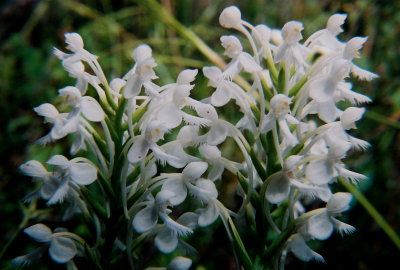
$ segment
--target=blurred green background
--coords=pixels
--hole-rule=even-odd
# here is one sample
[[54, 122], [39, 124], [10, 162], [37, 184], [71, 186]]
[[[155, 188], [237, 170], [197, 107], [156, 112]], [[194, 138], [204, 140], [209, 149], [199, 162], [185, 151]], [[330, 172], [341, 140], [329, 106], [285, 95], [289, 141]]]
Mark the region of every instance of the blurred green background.
[[[49, 129], [31, 109], [45, 102], [56, 102], [57, 90], [74, 82], [62, 68], [61, 64], [52, 54], [52, 46], [64, 49], [64, 32], [79, 32], [84, 39], [86, 48], [100, 57], [100, 62], [109, 79], [122, 76], [133, 65], [130, 55], [132, 48], [144, 42], [151, 46], [158, 65], [156, 71], [159, 77], [158, 84], [171, 83], [182, 68], [197, 68], [212, 64], [187, 37], [183, 36], [165, 16], [161, 16], [149, 6], [149, 1], [107, 0], [89, 0], [85, 1], [67, 0], [3, 0], [0, 5], [0, 191], [0, 249], [5, 251], [0, 261], [0, 269], [13, 269], [10, 260], [37, 245], [22, 233], [20, 229], [45, 219], [47, 223], [57, 222], [52, 211], [30, 211], [37, 206], [22, 203], [22, 198], [35, 187], [29, 178], [18, 173], [18, 165], [29, 159], [47, 160], [53, 153], [66, 153], [68, 148], [68, 140], [42, 148], [33, 143]], [[160, 2], [180, 23], [189, 28], [218, 53], [223, 52], [219, 43], [219, 35], [233, 33], [221, 28], [218, 23], [218, 17], [223, 8], [231, 4], [238, 5], [242, 11], [242, 17], [253, 24], [264, 23], [271, 27], [280, 28], [289, 20], [295, 19], [304, 22], [304, 37], [325, 26], [330, 15], [337, 12], [349, 13], [344, 32], [339, 38], [346, 40], [354, 36], [369, 36], [358, 64], [379, 74], [380, 78], [368, 83], [354, 82], [356, 90], [372, 97], [373, 103], [367, 105], [368, 112], [352, 134], [369, 141], [373, 146], [365, 153], [354, 153], [346, 161], [351, 168], [370, 177], [359, 186], [365, 195], [397, 232], [400, 232], [400, 145], [399, 140], [400, 120], [400, 11], [400, 1], [359, 1], [257, 0], [238, 1], [184, 0], [161, 0]], [[399, 251], [379, 227], [358, 203], [343, 218], [358, 229], [352, 236], [342, 237], [336, 234], [326, 241], [313, 243], [313, 247], [326, 259], [327, 264], [304, 263], [289, 255], [287, 269], [392, 269], [389, 265], [398, 265]], [[201, 232], [197, 235], [209, 240], [200, 241], [199, 260], [195, 261], [195, 266], [203, 265], [205, 269], [232, 269], [234, 263], [225, 232], [220, 228], [214, 233]], [[193, 92], [193, 96], [206, 97], [211, 92], [201, 74], [196, 81], [197, 86]], [[30, 269], [63, 269], [64, 267], [51, 262], [45, 257], [42, 264], [31, 265]], [[14, 237], [14, 241], [7, 247], [8, 240]]]

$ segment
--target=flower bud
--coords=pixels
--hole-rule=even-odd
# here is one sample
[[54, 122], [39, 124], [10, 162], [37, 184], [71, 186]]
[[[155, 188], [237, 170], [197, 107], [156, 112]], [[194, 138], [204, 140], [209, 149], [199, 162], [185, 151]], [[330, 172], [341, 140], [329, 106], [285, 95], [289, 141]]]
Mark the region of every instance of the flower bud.
[[338, 13], [333, 15], [329, 18], [327, 23], [327, 27], [326, 27], [331, 34], [335, 36], [344, 31], [343, 30], [341, 27], [341, 25], [343, 25], [347, 17], [347, 14], [342, 14]]
[[282, 44], [283, 43], [283, 39], [281, 31], [277, 29], [272, 29], [271, 34], [271, 39], [272, 43], [278, 46]]
[[72, 32], [74, 33], [66, 33], [65, 36], [65, 42], [68, 44], [67, 49], [73, 52], [76, 52], [83, 49], [84, 45], [84, 43], [82, 38], [78, 33]]
[[141, 62], [148, 58], [152, 57], [152, 49], [147, 44], [143, 44], [138, 46], [133, 50], [132, 56], [136, 62]]
[[287, 22], [283, 27], [281, 32], [284, 40], [289, 44], [294, 44], [302, 39], [301, 31], [304, 29], [302, 23], [297, 21], [289, 21], [291, 22]]
[[252, 34], [259, 43], [267, 43], [271, 40], [271, 36], [272, 32], [270, 28], [265, 25], [261, 24], [259, 25], [257, 25], [252, 32]]
[[220, 40], [221, 40], [222, 45], [225, 49], [225, 53], [224, 54], [231, 58], [234, 58], [238, 56], [243, 50], [243, 48], [238, 38], [232, 35], [228, 36], [222, 36]]
[[239, 9], [235, 6], [230, 6], [226, 8], [225, 8], [220, 15], [219, 19], [220, 25], [226, 28], [240, 28], [241, 24], [241, 13]]

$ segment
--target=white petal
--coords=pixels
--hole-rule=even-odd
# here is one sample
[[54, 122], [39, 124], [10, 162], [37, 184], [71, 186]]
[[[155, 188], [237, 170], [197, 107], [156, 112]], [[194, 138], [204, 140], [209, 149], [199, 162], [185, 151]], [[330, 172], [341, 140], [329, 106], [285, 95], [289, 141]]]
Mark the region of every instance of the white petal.
[[180, 256], [176, 256], [169, 264], [168, 263], [167, 270], [188, 270], [192, 264], [192, 260], [188, 258]]
[[262, 133], [266, 133], [270, 131], [272, 129], [276, 122], [276, 118], [274, 117], [272, 113], [268, 113], [264, 118], [260, 128]]
[[208, 166], [209, 165], [205, 162], [192, 162], [188, 164], [182, 172], [182, 179], [189, 180], [193, 180], [198, 178], [207, 170]]
[[160, 216], [164, 222], [164, 223], [169, 229], [173, 231], [175, 235], [185, 235], [193, 233], [193, 230], [190, 228], [186, 226], [179, 223], [168, 216], [167, 214], [161, 213]]
[[193, 156], [187, 154], [184, 150], [181, 144], [177, 141], [174, 141], [163, 145], [162, 148], [166, 153], [173, 156], [177, 158], [177, 160], [167, 160], [168, 164], [176, 168], [181, 168], [185, 167], [189, 162], [200, 160], [199, 159]]
[[304, 261], [309, 261], [313, 259], [320, 262], [324, 262], [324, 261], [323, 257], [308, 247], [303, 237], [299, 234], [296, 234], [290, 238], [290, 249], [295, 255], [295, 256]]
[[282, 202], [288, 197], [290, 189], [290, 185], [289, 178], [285, 177], [284, 173], [279, 173], [273, 176], [272, 176], [271, 180], [267, 187], [265, 195], [267, 199], [270, 203], [277, 204]]
[[219, 21], [220, 25], [226, 28], [240, 28], [241, 24], [241, 12], [239, 8], [235, 6], [227, 6], [221, 13], [219, 17]]
[[297, 137], [292, 134], [286, 121], [284, 120], [279, 119], [278, 122], [279, 127], [283, 138], [285, 141], [289, 146], [293, 146], [297, 144], [298, 142], [298, 141]]
[[352, 199], [352, 197], [351, 193], [342, 192], [338, 192], [334, 194], [328, 202], [326, 206], [327, 209], [330, 215], [336, 215], [343, 212], [348, 210], [350, 206], [351, 205], [349, 205]]
[[148, 58], [152, 57], [152, 50], [150, 46], [146, 44], [140, 44], [133, 50], [132, 55], [132, 56], [136, 63], [137, 62], [141, 62]]
[[223, 164], [221, 163], [214, 163], [212, 164], [212, 168], [209, 172], [207, 177], [212, 181], [214, 181], [221, 178], [222, 174], [223, 173], [225, 168]]
[[79, 103], [81, 99], [82, 96], [80, 90], [77, 88], [72, 86], [68, 86], [59, 90], [59, 95], [63, 97], [66, 97], [66, 102], [74, 107], [76, 107]]
[[206, 179], [199, 179], [196, 183], [195, 187], [194, 185], [189, 185], [190, 190], [192, 194], [202, 201], [207, 202], [211, 200], [216, 199], [218, 195], [218, 192], [216, 188], [214, 183], [210, 180]]
[[324, 210], [326, 209], [321, 209], [325, 211], [323, 211], [317, 215], [313, 216], [307, 221], [307, 225], [308, 233], [314, 237], [315, 238], [320, 240], [324, 240], [326, 239], [332, 234], [333, 230], [333, 225], [328, 215], [327, 211]]
[[[169, 200], [176, 195], [175, 194], [175, 193], [169, 190], [162, 190], [156, 195], [155, 200], [150, 193], [150, 196], [149, 194], [150, 200], [154, 200], [157, 206], [162, 206], [162, 208], [165, 204], [169, 204]], [[169, 180], [174, 179], [179, 179], [179, 174], [164, 174], [162, 175], [167, 175], [167, 177]]]
[[97, 178], [97, 171], [95, 167], [88, 163], [78, 162], [71, 162], [70, 171], [70, 175], [72, 180], [77, 183], [81, 185], [88, 185], [95, 181]]
[[217, 159], [221, 157], [221, 153], [218, 147], [205, 144], [204, 144], [199, 147], [199, 150], [202, 156], [203, 156], [207, 159]]
[[125, 86], [126, 85], [126, 81], [122, 79], [118, 78], [113, 79], [110, 83], [110, 87], [114, 92], [119, 93], [121, 88]]
[[172, 155], [168, 154], [159, 146], [155, 143], [151, 143], [150, 148], [153, 152], [157, 161], [158, 159], [164, 166], [167, 161], [170, 164], [175, 164], [181, 162], [181, 160], [179, 160], [179, 158]]
[[50, 244], [49, 253], [51, 257], [55, 262], [60, 263], [65, 263], [69, 261], [76, 255], [77, 251], [76, 245], [75, 244], [71, 239], [64, 237], [54, 237]]
[[329, 18], [327, 22], [327, 26], [326, 28], [334, 35], [336, 35], [344, 31], [342, 29], [340, 26], [343, 25], [347, 17], [347, 14], [344, 14], [336, 13]]
[[216, 145], [220, 144], [225, 141], [225, 140], [228, 135], [228, 131], [227, 126], [221, 121], [215, 122], [211, 127], [211, 128], [207, 134], [207, 143], [210, 145]]
[[319, 110], [318, 114], [319, 118], [327, 123], [333, 122], [334, 121], [339, 117], [340, 113], [340, 111], [336, 106], [334, 102], [335, 101], [326, 101], [328, 102], [320, 103], [319, 106]]
[[126, 99], [135, 97], [139, 94], [142, 87], [143, 82], [142, 82], [137, 74], [135, 74], [129, 78], [124, 88], [123, 94]]
[[210, 125], [211, 123], [212, 122], [208, 119], [203, 118], [194, 116], [184, 112], [182, 114], [183, 119], [187, 125], [192, 125], [200, 127], [205, 127]]
[[59, 186], [58, 186], [54, 194], [53, 193], [50, 199], [47, 203], [47, 205], [51, 205], [57, 203], [62, 202], [67, 194], [69, 190], [69, 186], [67, 181], [65, 181]]
[[153, 204], [149, 204], [148, 206], [138, 212], [135, 216], [132, 223], [133, 226], [138, 233], [141, 233], [146, 232], [154, 228], [157, 223], [158, 217], [158, 213], [156, 209]]
[[183, 214], [177, 219], [177, 222], [191, 229], [195, 229], [197, 227], [199, 218], [198, 214], [191, 212], [187, 212]]
[[334, 173], [333, 168], [329, 161], [325, 159], [318, 159], [320, 160], [315, 160], [311, 162], [310, 163], [306, 168], [306, 176], [309, 181], [314, 184], [319, 185], [324, 185], [330, 182], [334, 176]]
[[178, 239], [175, 233], [171, 230], [166, 227], [165, 227], [159, 231], [155, 239], [155, 243], [157, 247], [161, 252], [166, 253], [170, 253], [175, 250], [178, 244]]
[[198, 126], [185, 126], [181, 128], [177, 136], [177, 140], [179, 140], [183, 147], [189, 146], [193, 146], [195, 143], [195, 138], [199, 137], [198, 136], [199, 128]]
[[204, 227], [209, 225], [211, 224], [218, 218], [219, 214], [218, 208], [217, 208], [215, 204], [211, 202], [211, 203], [208, 204], [206, 209], [205, 209], [200, 213], [198, 221], [199, 225], [200, 226]]
[[343, 236], [345, 234], [351, 234], [355, 232], [356, 230], [356, 228], [350, 225], [340, 221], [336, 219], [331, 217], [331, 221], [332, 221], [336, 230]]
[[195, 108], [196, 111], [198, 115], [205, 118], [213, 121], [218, 119], [218, 115], [214, 107], [210, 104], [200, 104], [199, 102]]
[[50, 242], [52, 238], [52, 232], [50, 228], [43, 224], [36, 224], [34, 225], [29, 227], [23, 230], [27, 234], [35, 240], [39, 242]]
[[213, 66], [209, 67], [207, 66], [202, 68], [203, 73], [210, 81], [210, 85], [216, 88], [219, 81], [222, 77], [222, 73], [220, 69], [217, 67]]
[[263, 69], [255, 62], [254, 58], [247, 53], [241, 53], [239, 57], [239, 61], [240, 63], [243, 67], [246, 72], [252, 73], [261, 71]]
[[348, 107], [343, 113], [340, 118], [340, 122], [341, 121], [343, 126], [346, 130], [351, 129], [356, 129], [355, 122], [361, 119], [365, 111], [365, 108], [352, 107]]
[[141, 136], [137, 138], [132, 146], [128, 152], [127, 156], [129, 161], [129, 162], [134, 163], [141, 161], [146, 156], [149, 149], [149, 144], [145, 138]]
[[352, 74], [359, 78], [363, 80], [369, 81], [371, 80], [379, 77], [380, 76], [374, 73], [364, 69], [354, 64], [353, 63], [351, 71], [352, 73]]
[[366, 176], [349, 170], [343, 167], [336, 166], [339, 172], [339, 175], [346, 178], [347, 180], [351, 180], [353, 183], [357, 183], [361, 180], [365, 180], [367, 178]]
[[220, 83], [214, 92], [211, 97], [211, 102], [213, 106], [219, 107], [223, 106], [227, 103], [229, 102], [232, 97], [231, 91], [230, 90], [227, 86], [226, 84]]
[[187, 189], [185, 183], [179, 178], [170, 178], [172, 179], [167, 179], [164, 183], [162, 187], [162, 191], [168, 191], [173, 193], [174, 195], [173, 197], [169, 199], [170, 203], [173, 205], [177, 205], [183, 202], [185, 199], [187, 195]]
[[59, 114], [59, 113], [55, 106], [51, 104], [47, 103], [46, 103], [32, 109], [37, 113], [37, 114], [46, 118], [46, 121], [51, 122], [53, 122], [50, 120], [53, 120], [60, 115]]
[[71, 113], [70, 112], [69, 116], [64, 125], [60, 126], [54, 126], [54, 127], [51, 131], [51, 135], [53, 139], [59, 139], [69, 134], [74, 133], [78, 131], [80, 119], [80, 115]]
[[156, 117], [157, 119], [165, 124], [167, 128], [171, 129], [176, 127], [181, 124], [182, 118], [182, 113], [180, 109], [173, 103], [169, 103], [164, 105], [163, 105], [159, 112], [157, 113]]
[[89, 96], [86, 96], [82, 98], [81, 103], [81, 110], [82, 114], [90, 121], [97, 122], [103, 121], [105, 114], [103, 110], [97, 101], [93, 98]]
[[58, 166], [65, 169], [69, 167], [70, 166], [70, 162], [67, 158], [62, 155], [54, 155], [46, 162], [47, 164], [52, 165]]
[[178, 74], [177, 83], [180, 84], [188, 84], [195, 80], [196, 74], [197, 76], [198, 70], [196, 69], [188, 69], [181, 71], [179, 75]]
[[19, 169], [23, 172], [22, 173], [28, 176], [41, 178], [45, 177], [49, 175], [49, 173], [39, 161], [33, 160], [31, 160], [21, 165], [20, 165]]
[[84, 45], [82, 37], [77, 33], [73, 32], [69, 33], [65, 33], [65, 41], [67, 44], [68, 45], [67, 48], [68, 49], [73, 52], [76, 52], [82, 49]]

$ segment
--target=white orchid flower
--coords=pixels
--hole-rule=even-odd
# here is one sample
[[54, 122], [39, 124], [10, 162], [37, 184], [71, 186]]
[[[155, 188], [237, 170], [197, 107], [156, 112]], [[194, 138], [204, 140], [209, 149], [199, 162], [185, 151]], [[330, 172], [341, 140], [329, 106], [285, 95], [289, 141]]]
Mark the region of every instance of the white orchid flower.
[[262, 133], [266, 133], [272, 130], [272, 129], [276, 129], [276, 123], [278, 123], [279, 129], [283, 139], [287, 142], [288, 145], [292, 146], [297, 145], [298, 141], [297, 137], [292, 134], [288, 125], [289, 124], [299, 124], [298, 120], [290, 114], [290, 108], [291, 98], [288, 97], [282, 94], [278, 94], [273, 97], [270, 102], [271, 106], [271, 110], [266, 116], [261, 124], [261, 129], [260, 127]]
[[64, 124], [60, 129], [59, 132], [63, 137], [68, 134], [77, 132], [79, 129], [81, 113], [87, 120], [94, 122], [100, 122], [104, 120], [105, 114], [103, 110], [97, 101], [93, 97], [87, 96], [82, 96], [79, 90], [75, 87], [69, 86], [59, 90], [59, 95], [66, 98], [66, 103], [74, 108], [69, 114]]
[[166, 153], [161, 147], [156, 144], [156, 142], [164, 138], [164, 134], [170, 130], [163, 124], [165, 123], [155, 120], [157, 121], [150, 121], [145, 128], [144, 134], [136, 136], [133, 144], [130, 148], [128, 152], [127, 157], [130, 163], [136, 163], [142, 161], [146, 157], [149, 150], [152, 150], [157, 160], [161, 161], [164, 165], [166, 161], [167, 162], [171, 162], [172, 167], [175, 164], [172, 162], [181, 162], [178, 158], [172, 155]]
[[328, 153], [316, 156], [306, 167], [305, 172], [306, 178], [312, 183], [316, 185], [325, 185], [329, 183], [336, 177], [341, 176], [341, 172], [343, 172], [342, 162], [341, 161], [346, 155], [347, 151], [351, 148], [351, 144], [347, 141], [339, 141], [333, 136], [327, 133], [324, 137], [326, 144]]
[[157, 66], [156, 62], [152, 56], [152, 51], [150, 47], [146, 44], [142, 44], [135, 48], [133, 52], [133, 57], [136, 63], [132, 71], [128, 72], [128, 74], [123, 78], [127, 80], [124, 90], [123, 94], [125, 98], [133, 98], [137, 96], [140, 92], [143, 86], [150, 91], [147, 93], [154, 96], [158, 96], [157, 86], [150, 81], [158, 78], [155, 74], [153, 68]]
[[346, 211], [350, 208], [350, 204], [352, 197], [351, 193], [338, 192], [333, 194], [331, 198], [326, 205], [326, 207], [313, 210], [304, 214], [299, 219], [303, 221], [302, 226], [305, 226], [300, 230], [303, 230], [312, 237], [320, 240], [324, 240], [328, 238], [332, 233], [335, 228], [340, 234], [349, 234], [355, 231], [354, 227], [338, 220], [335, 217]]
[[47, 103], [46, 103], [34, 108], [34, 111], [39, 115], [44, 117], [44, 123], [48, 123], [52, 124], [51, 132], [38, 140], [39, 144], [46, 144], [50, 142], [52, 142], [65, 136], [61, 131], [62, 128], [66, 122], [67, 121], [68, 113], [59, 113], [55, 106], [51, 104]]
[[306, 243], [306, 241], [303, 236], [299, 233], [298, 233], [291, 235], [287, 242], [286, 246], [286, 250], [291, 252], [298, 258], [303, 261], [309, 261], [314, 260], [318, 262], [325, 262], [324, 258], [319, 254], [311, 249]]
[[197, 114], [204, 118], [209, 120], [210, 122], [209, 126], [210, 130], [199, 138], [201, 141], [205, 142], [210, 145], [216, 145], [220, 144], [225, 141], [227, 136], [232, 136], [233, 134], [232, 129], [233, 125], [226, 121], [218, 118], [218, 114], [213, 106], [209, 104], [204, 104], [196, 108]]
[[204, 162], [191, 162], [183, 169], [182, 173], [170, 174], [164, 174], [167, 178], [162, 187], [162, 190], [167, 190], [175, 194], [174, 197], [169, 200], [173, 205], [177, 205], [183, 202], [187, 195], [189, 187], [193, 185], [195, 181], [200, 178], [203, 173], [207, 170], [208, 164]]
[[44, 181], [41, 190], [42, 197], [49, 200], [48, 203], [49, 205], [57, 203], [62, 202], [69, 192], [73, 192], [70, 186], [71, 184], [84, 186], [93, 183], [97, 178], [97, 169], [87, 162], [83, 162], [80, 158], [69, 160], [65, 157], [61, 155], [55, 155], [49, 159], [46, 163], [55, 166], [55, 175], [48, 181]]
[[[77, 33], [65, 33], [65, 41], [67, 44], [67, 49], [73, 53], [69, 54], [65, 53], [55, 48], [54, 47], [53, 51], [56, 57], [63, 61], [63, 66], [66, 67], [71, 68], [70, 64], [74, 65], [81, 60], [87, 62], [93, 71], [100, 82], [105, 85], [108, 83], [103, 72], [100, 65], [97, 60], [98, 57], [84, 49], [84, 43], [82, 37]], [[93, 77], [89, 76], [85, 76], [89, 83], [93, 80], [98, 81]], [[80, 83], [84, 83], [82, 81], [76, 86], [80, 86]], [[102, 89], [100, 92], [103, 93]]]
[[160, 251], [164, 253], [170, 253], [176, 249], [180, 240], [179, 237], [187, 235], [193, 233], [193, 231], [197, 226], [198, 219], [198, 215], [192, 212], [188, 212], [181, 215], [176, 221], [176, 222], [171, 219], [164, 222], [163, 226], [161, 228], [157, 233], [155, 240], [155, 244]]
[[333, 137], [338, 141], [348, 141], [355, 149], [360, 150], [365, 150], [370, 144], [365, 141], [352, 136], [347, 133], [347, 130], [353, 129], [357, 128], [355, 124], [356, 121], [360, 120], [365, 112], [365, 108], [349, 107], [344, 111], [340, 117], [339, 121], [334, 122], [328, 124], [328, 129], [323, 133], [329, 134]]
[[191, 107], [197, 110], [199, 106], [205, 106], [204, 104], [189, 97], [190, 91], [194, 86], [185, 84], [183, 85], [179, 85], [175, 90], [172, 96], [172, 101], [160, 103], [159, 108], [155, 114], [155, 118], [160, 121], [164, 123], [167, 127], [171, 129], [176, 127], [180, 125], [183, 119], [187, 124], [196, 125], [202, 127], [209, 125], [210, 121], [206, 119], [194, 116], [181, 110], [187, 106]]
[[286, 68], [290, 68], [292, 64], [295, 66], [298, 76], [299, 77], [303, 75], [305, 70], [309, 65], [306, 61], [306, 59], [311, 52], [311, 50], [298, 42], [302, 39], [301, 31], [303, 30], [303, 23], [296, 21], [290, 21], [284, 25], [281, 31], [283, 38], [283, 42], [276, 51], [274, 59], [276, 63], [285, 62]]
[[24, 232], [38, 242], [48, 245], [49, 249], [48, 249], [50, 257], [57, 263], [63, 264], [68, 262], [72, 260], [76, 256], [77, 252], [77, 248], [75, 242], [68, 236], [73, 234], [66, 232], [54, 230], [56, 231], [53, 233], [50, 228], [43, 224], [37, 224], [24, 229]]
[[225, 69], [223, 75], [231, 81], [243, 68], [246, 72], [253, 73], [258, 72], [263, 69], [259, 66], [251, 55], [245, 52], [243, 52], [243, 48], [239, 40], [236, 36], [230, 35], [232, 36], [221, 36], [221, 43], [225, 50], [225, 55], [232, 59], [232, 60]]
[[318, 193], [323, 191], [322, 187], [317, 187], [304, 183], [299, 179], [297, 178], [295, 173], [297, 169], [298, 165], [297, 164], [305, 157], [294, 155], [288, 157], [284, 162], [283, 170], [272, 175], [269, 183], [267, 187], [265, 195], [267, 199], [270, 203], [277, 204], [281, 203], [288, 198], [291, 188], [294, 187], [298, 189], [302, 193], [306, 195], [314, 196], [318, 196]]
[[341, 26], [343, 25], [347, 17], [347, 14], [342, 14], [338, 13], [333, 15], [328, 19], [327, 23], [326, 28], [318, 31], [312, 34], [306, 41], [304, 45], [309, 47], [313, 49], [314, 51], [325, 54], [328, 53], [332, 53], [343, 50], [346, 44], [340, 41], [339, 41], [337, 37], [343, 30]]

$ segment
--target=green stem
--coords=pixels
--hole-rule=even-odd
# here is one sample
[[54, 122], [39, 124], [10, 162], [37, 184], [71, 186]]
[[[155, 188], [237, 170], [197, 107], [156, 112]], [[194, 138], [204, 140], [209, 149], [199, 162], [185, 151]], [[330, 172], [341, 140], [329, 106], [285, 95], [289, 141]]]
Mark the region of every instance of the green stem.
[[9, 247], [14, 241], [18, 235], [21, 230], [28, 224], [28, 222], [33, 215], [35, 214], [34, 212], [36, 209], [36, 201], [32, 201], [27, 209], [24, 209], [23, 218], [21, 222], [16, 230], [8, 241], [7, 241], [3, 247], [0, 252], [0, 261], [8, 249]]
[[264, 254], [262, 258], [263, 265], [270, 265], [273, 263], [273, 259], [276, 255], [279, 250], [283, 247], [287, 240], [292, 234], [296, 227], [296, 223], [290, 223], [286, 230], [285, 230], [275, 239], [267, 250]]
[[368, 200], [356, 187], [345, 180], [345, 179], [341, 177], [340, 176], [339, 181], [347, 190], [353, 194], [353, 195], [375, 221], [384, 231], [391, 240], [397, 247], [400, 251], [400, 239], [396, 232], [393, 229], [389, 224], [376, 209]]
[[400, 124], [399, 122], [388, 117], [384, 116], [379, 113], [372, 111], [367, 111], [365, 115], [366, 118], [380, 123], [397, 129], [400, 129]]

